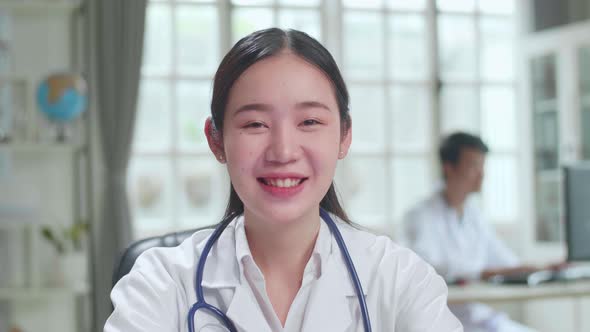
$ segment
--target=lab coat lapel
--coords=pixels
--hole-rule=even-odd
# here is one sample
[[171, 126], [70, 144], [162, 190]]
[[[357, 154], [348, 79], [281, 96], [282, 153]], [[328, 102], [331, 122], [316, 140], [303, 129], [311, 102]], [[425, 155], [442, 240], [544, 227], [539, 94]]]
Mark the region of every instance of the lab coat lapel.
[[237, 329], [246, 331], [271, 332], [268, 326], [265, 322], [265, 318], [260, 308], [254, 295], [249, 287], [246, 283], [243, 283], [236, 287], [227, 311], [227, 315], [233, 322], [236, 326]]
[[[241, 274], [238, 263], [236, 259], [235, 236], [235, 220], [228, 227], [220, 237], [212, 249], [207, 261], [216, 263], [206, 264], [202, 286], [205, 288], [213, 289], [234, 288], [233, 295], [226, 300], [229, 302], [226, 313], [227, 317], [230, 318], [239, 330], [263, 332], [272, 332], [261, 328], [266, 325], [262, 323], [265, 319], [259, 307], [255, 298], [246, 281], [241, 279]], [[202, 253], [203, 242], [198, 250]]]
[[[360, 316], [355, 290], [343, 259], [336, 242], [332, 236], [330, 255], [322, 269], [322, 274], [313, 287], [308, 302], [301, 331], [332, 331], [336, 332], [349, 331], [351, 326]], [[226, 313], [240, 331], [272, 332], [264, 322], [265, 318], [254, 295], [248, 285], [242, 278], [235, 256], [235, 242], [233, 232], [224, 232], [210, 253], [210, 260], [217, 263], [206, 267], [204, 274], [203, 287], [210, 288], [235, 288]], [[344, 226], [339, 228], [352, 256], [353, 261], [362, 284], [365, 298], [367, 294], [368, 267], [362, 258], [363, 244], [370, 241], [354, 237]]]
[[346, 295], [350, 293], [350, 279], [346, 270], [341, 268], [337, 262], [339, 255], [333, 255], [328, 261], [322, 274], [315, 284], [310, 296], [306, 310], [302, 330], [305, 331], [332, 331], [337, 332], [346, 331], [349, 327], [352, 321], [349, 299]]

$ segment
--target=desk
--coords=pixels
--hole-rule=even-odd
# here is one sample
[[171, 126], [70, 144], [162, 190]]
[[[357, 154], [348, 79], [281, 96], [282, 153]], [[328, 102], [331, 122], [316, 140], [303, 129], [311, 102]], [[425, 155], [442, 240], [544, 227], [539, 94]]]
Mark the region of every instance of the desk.
[[498, 285], [486, 283], [479, 283], [469, 284], [465, 286], [449, 286], [448, 303], [456, 303], [477, 301], [484, 302], [499, 302], [522, 301], [547, 298], [574, 297], [590, 296], [590, 280], [563, 282], [552, 282], [534, 286], [520, 285]]
[[[544, 316], [546, 309], [538, 310], [539, 306], [535, 311], [529, 307], [529, 317], [535, 317], [534, 321], [525, 322], [541, 331], [573, 331], [577, 332], [586, 331], [590, 331], [588, 327], [590, 320], [584, 318], [586, 315], [588, 304], [588, 299], [590, 296], [590, 280], [578, 280], [580, 281], [560, 282], [552, 282], [534, 286], [518, 285], [498, 285], [486, 283], [475, 283], [464, 286], [450, 286], [448, 300], [449, 304], [455, 304], [465, 302], [482, 302], [486, 303], [503, 302], [525, 302], [531, 300], [556, 299], [572, 299], [568, 308], [572, 310], [562, 309], [560, 314], [570, 315], [571, 323], [569, 328], [562, 326], [554, 326], [549, 329], [546, 328], [547, 320], [553, 320], [550, 315], [546, 318], [539, 318]], [[553, 318], [560, 313], [552, 312]], [[581, 304], [584, 300], [586, 305]], [[582, 297], [586, 297], [585, 301]]]

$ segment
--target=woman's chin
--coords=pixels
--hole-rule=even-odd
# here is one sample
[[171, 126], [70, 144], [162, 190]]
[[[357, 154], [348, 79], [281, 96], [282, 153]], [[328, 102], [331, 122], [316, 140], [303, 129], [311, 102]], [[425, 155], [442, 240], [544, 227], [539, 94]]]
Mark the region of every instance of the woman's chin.
[[300, 204], [267, 204], [253, 213], [256, 219], [264, 220], [268, 223], [272, 223], [278, 225], [287, 225], [298, 222], [307, 218], [311, 217], [312, 214], [319, 216], [317, 206], [314, 208]]

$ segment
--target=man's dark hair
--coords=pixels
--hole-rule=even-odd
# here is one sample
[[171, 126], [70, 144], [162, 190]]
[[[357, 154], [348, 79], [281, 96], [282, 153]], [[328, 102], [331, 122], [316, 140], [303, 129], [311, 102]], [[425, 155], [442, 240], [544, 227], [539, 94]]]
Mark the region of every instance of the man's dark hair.
[[489, 150], [487, 146], [480, 137], [463, 132], [456, 132], [446, 137], [442, 142], [439, 149], [439, 155], [441, 164], [449, 163], [456, 165], [460, 159], [460, 155], [463, 149], [468, 148], [474, 149], [486, 154]]

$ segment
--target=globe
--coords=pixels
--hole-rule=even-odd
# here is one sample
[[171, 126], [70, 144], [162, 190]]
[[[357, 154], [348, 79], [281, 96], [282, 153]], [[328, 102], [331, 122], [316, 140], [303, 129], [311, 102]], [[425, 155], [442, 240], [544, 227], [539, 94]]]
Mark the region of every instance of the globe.
[[37, 102], [40, 109], [50, 120], [61, 123], [69, 122], [84, 112], [87, 106], [87, 89], [85, 80], [81, 75], [73, 73], [57, 73], [49, 76], [40, 83], [37, 90]]

